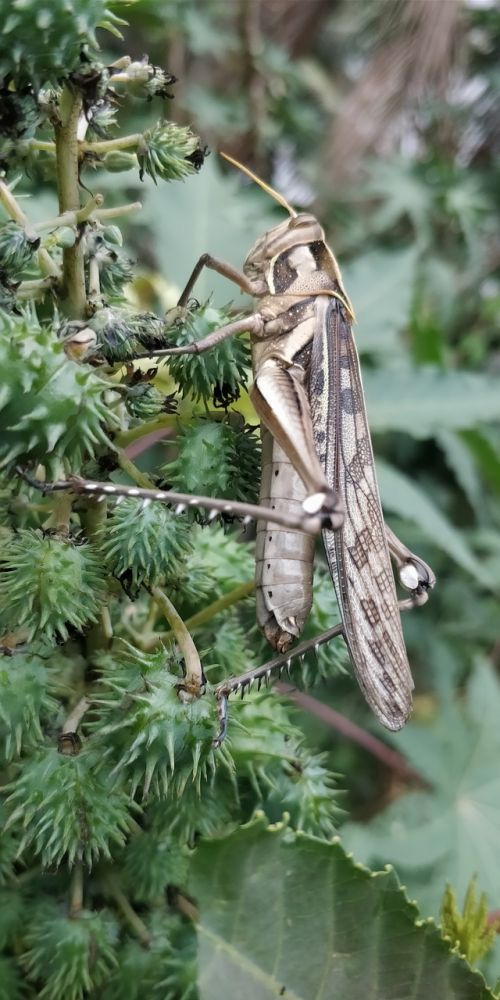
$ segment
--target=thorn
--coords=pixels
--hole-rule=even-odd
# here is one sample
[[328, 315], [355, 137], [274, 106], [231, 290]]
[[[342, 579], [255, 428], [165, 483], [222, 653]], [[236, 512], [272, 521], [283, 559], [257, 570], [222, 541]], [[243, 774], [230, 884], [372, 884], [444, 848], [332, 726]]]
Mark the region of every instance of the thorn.
[[119, 495], [116, 497], [115, 506], [117, 506], [121, 503], [122, 503], [125, 498], [123, 495]]
[[186, 504], [178, 503], [180, 504], [177, 504], [174, 511], [176, 515], [182, 514], [185, 510], [186, 508]]
[[[140, 491], [138, 488], [134, 487], [129, 487], [127, 490], [127, 495], [131, 497], [135, 497], [140, 495]], [[115, 488], [113, 486], [113, 492]]]
[[84, 490], [88, 492], [91, 492], [98, 489], [98, 484], [90, 482], [88, 482], [84, 484]]
[[106, 499], [106, 495], [104, 494], [102, 494], [97, 497], [97, 503], [101, 503], [105, 501]]
[[193, 753], [193, 778], [195, 778], [197, 774], [201, 756], [202, 745], [200, 741], [197, 741], [194, 748]]
[[251, 523], [253, 519], [250, 515], [245, 515], [243, 519], [243, 525], [247, 525]]
[[146, 509], [151, 503], [152, 502], [150, 498], [144, 498], [140, 506], [140, 510], [142, 511]]
[[315, 644], [314, 642], [314, 652], [316, 656], [318, 656], [318, 652], [320, 647], [320, 643], [316, 642]]
[[163, 491], [157, 491], [155, 494], [155, 499], [158, 500], [164, 500], [167, 498], [165, 492]]
[[[104, 484], [102, 487], [103, 492], [110, 494], [111, 494], [115, 493], [116, 489], [115, 485], [109, 484]], [[92, 484], [92, 488], [95, 489], [99, 489], [99, 484]]]
[[301, 665], [303, 665], [304, 664], [305, 654], [303, 653], [301, 653], [299, 657]]
[[213, 508], [209, 511], [208, 518], [208, 520], [211, 521], [215, 519], [218, 515], [219, 511]]
[[167, 736], [166, 741], [167, 750], [169, 758], [170, 766], [173, 774], [175, 770], [175, 748], [174, 739], [172, 731], [170, 731]]

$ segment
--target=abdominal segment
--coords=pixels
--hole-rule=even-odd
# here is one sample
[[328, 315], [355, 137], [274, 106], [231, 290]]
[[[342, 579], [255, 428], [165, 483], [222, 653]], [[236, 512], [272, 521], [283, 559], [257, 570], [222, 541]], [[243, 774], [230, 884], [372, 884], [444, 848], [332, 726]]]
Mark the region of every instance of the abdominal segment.
[[[315, 541], [314, 536], [295, 530], [289, 530], [260, 520], [257, 524], [256, 549], [256, 586], [257, 620], [270, 644], [280, 652], [286, 652], [294, 639], [300, 635], [312, 604], [313, 562]], [[304, 485], [283, 451], [266, 429], [262, 427], [262, 462], [261, 503], [278, 511], [300, 511], [306, 494]]]

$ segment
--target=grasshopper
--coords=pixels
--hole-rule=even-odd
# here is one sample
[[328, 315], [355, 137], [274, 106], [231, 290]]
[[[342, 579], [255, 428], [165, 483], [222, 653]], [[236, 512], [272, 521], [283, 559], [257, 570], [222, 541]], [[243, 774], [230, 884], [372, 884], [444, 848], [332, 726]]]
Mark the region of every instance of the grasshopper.
[[[379, 496], [357, 352], [352, 332], [353, 310], [343, 285], [340, 268], [314, 215], [295, 211], [279, 193], [234, 159], [222, 154], [284, 207], [290, 216], [259, 239], [247, 255], [242, 271], [205, 253], [198, 261], [178, 302], [184, 308], [204, 266], [221, 274], [258, 300], [256, 311], [192, 344], [154, 351], [138, 357], [158, 357], [205, 352], [227, 337], [248, 332], [251, 338], [254, 379], [251, 398], [262, 425], [263, 462], [259, 507], [229, 501], [73, 479], [53, 486], [77, 492], [140, 497], [174, 503], [178, 512], [189, 505], [209, 508], [214, 513], [225, 511], [257, 520], [256, 565], [257, 620], [278, 655], [262, 667], [221, 683], [216, 690], [221, 726], [216, 746], [225, 738], [228, 696], [267, 679], [309, 649], [342, 633], [361, 690], [376, 716], [389, 730], [399, 730], [411, 712], [413, 683], [402, 632], [400, 611], [423, 604], [436, 580], [430, 567], [403, 544], [385, 524]], [[343, 622], [289, 653], [292, 642], [299, 637], [312, 604], [315, 535], [322, 530], [324, 546]], [[391, 558], [409, 598], [398, 602]]]

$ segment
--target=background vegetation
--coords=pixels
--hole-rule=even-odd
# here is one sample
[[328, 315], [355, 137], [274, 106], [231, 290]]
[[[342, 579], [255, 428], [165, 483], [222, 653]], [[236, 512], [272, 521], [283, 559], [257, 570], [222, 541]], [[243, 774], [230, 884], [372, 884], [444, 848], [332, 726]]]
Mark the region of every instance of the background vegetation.
[[[2, 766], [0, 861], [0, 998], [122, 998], [303, 997], [484, 997], [493, 995], [500, 966], [495, 920], [500, 906], [500, 705], [498, 611], [500, 576], [500, 469], [498, 161], [500, 12], [494, 3], [429, 0], [219, 0], [149, 0], [112, 10], [128, 20], [121, 39], [97, 26], [119, 27], [100, 1], [15, 3], [2, 14], [0, 144], [3, 226], [0, 231], [2, 484], [0, 743]], [[169, 600], [192, 632], [210, 684], [270, 657], [253, 621], [251, 531], [128, 501], [117, 507], [42, 497], [19, 482], [13, 464], [45, 465], [48, 478], [75, 472], [123, 481], [160, 482], [190, 491], [254, 499], [259, 455], [254, 415], [246, 395], [248, 352], [236, 344], [194, 365], [181, 359], [138, 382], [126, 360], [168, 336], [198, 338], [247, 304], [227, 283], [209, 273], [200, 277], [191, 313], [179, 327], [171, 310], [198, 255], [208, 250], [240, 266], [254, 239], [282, 217], [281, 211], [217, 160], [220, 147], [254, 167], [297, 206], [309, 206], [323, 222], [353, 302], [383, 501], [389, 523], [434, 569], [439, 582], [428, 604], [403, 620], [417, 690], [413, 720], [395, 737], [380, 729], [362, 701], [341, 649], [332, 645], [293, 673], [294, 692], [287, 685], [231, 705], [229, 740], [221, 752], [210, 747], [217, 724], [211, 695], [186, 708], [174, 691], [187, 643]], [[91, 220], [59, 216], [51, 143], [67, 93], [83, 95], [92, 143], [79, 174], [81, 203], [102, 192], [108, 216], [90, 204]], [[319, 554], [310, 636], [336, 621], [334, 596]], [[87, 303], [80, 308], [56, 279], [81, 246], [86, 259]], [[139, 67], [144, 54], [178, 80], [138, 69], [111, 83], [99, 70], [128, 53]], [[137, 141], [120, 148], [94, 145], [131, 134]], [[9, 189], [29, 221], [13, 212]], [[142, 212], [117, 211], [140, 200]]]

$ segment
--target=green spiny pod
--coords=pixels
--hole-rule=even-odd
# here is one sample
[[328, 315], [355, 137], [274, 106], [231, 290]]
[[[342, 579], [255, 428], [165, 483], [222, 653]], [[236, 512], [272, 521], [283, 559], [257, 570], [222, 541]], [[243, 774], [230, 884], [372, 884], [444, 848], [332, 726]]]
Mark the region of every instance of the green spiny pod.
[[[182, 679], [168, 671], [169, 658], [163, 648], [152, 654], [141, 653], [129, 646], [123, 657], [123, 667], [103, 672], [102, 683], [111, 689], [101, 701], [100, 738], [113, 737], [107, 755], [119, 756], [111, 774], [129, 779], [132, 795], [142, 785], [144, 799], [151, 789], [156, 797], [163, 797], [171, 793], [180, 795], [189, 784], [193, 783], [198, 790], [220, 763], [232, 769], [230, 754], [225, 746], [215, 753], [212, 743], [217, 727], [216, 713], [211, 699], [204, 697], [186, 703], [179, 695]], [[130, 682], [131, 667], [136, 676], [135, 684]], [[126, 695], [128, 709], [123, 711], [123, 700]]]
[[178, 561], [190, 546], [187, 524], [167, 507], [159, 504], [144, 506], [130, 499], [113, 508], [103, 529], [100, 551], [114, 575], [123, 579], [134, 591], [144, 584], [151, 586], [175, 571]]
[[183, 427], [177, 439], [178, 455], [176, 459], [162, 467], [161, 471], [166, 480], [171, 484], [173, 489], [188, 493], [203, 493], [210, 496], [235, 497], [231, 491], [235, 471], [232, 430], [227, 423], [201, 420]]
[[121, 38], [118, 27], [126, 23], [107, 7], [105, 0], [21, 0], [12, 0], [2, 26], [3, 41], [0, 51], [0, 78], [13, 77], [19, 85], [32, 84], [37, 91], [43, 83], [60, 80], [62, 71], [68, 73], [79, 65], [82, 45], [95, 52], [99, 49], [95, 33], [97, 28], [104, 28]]
[[141, 914], [148, 931], [148, 948], [141, 942], [126, 938], [118, 952], [118, 966], [111, 975], [102, 994], [102, 1000], [140, 1000], [145, 996], [150, 1000], [197, 1000], [199, 995], [197, 987], [197, 949], [195, 932], [189, 922], [172, 913], [165, 914], [163, 908], [157, 907], [149, 917]]
[[104, 985], [117, 965], [116, 949], [119, 933], [118, 925], [110, 912], [103, 909], [98, 913], [82, 909], [77, 919], [66, 914], [57, 902], [46, 900], [43, 904], [32, 908], [25, 938], [26, 949], [20, 959], [28, 979], [36, 983], [37, 990], [42, 985], [42, 990], [37, 995], [44, 1000], [60, 1000], [65, 997], [80, 1000], [85, 996], [96, 996], [100, 987]]
[[[59, 865], [65, 859], [70, 866], [79, 861], [90, 867], [101, 857], [110, 858], [113, 844], [123, 845], [130, 827], [131, 809], [138, 811], [138, 806], [132, 804], [127, 793], [116, 786], [111, 788], [102, 773], [98, 771], [98, 757], [93, 750], [88, 749], [71, 756], [59, 753], [55, 747], [44, 747], [21, 768], [6, 803], [11, 812], [5, 828], [14, 828], [18, 833], [18, 856], [29, 848], [39, 856], [44, 866]], [[45, 795], [39, 794], [42, 787]]]
[[88, 252], [87, 265], [87, 283], [89, 279], [88, 272], [88, 260], [92, 257], [96, 260], [99, 268], [99, 275], [101, 291], [110, 296], [118, 295], [122, 297], [123, 285], [132, 280], [133, 276], [132, 260], [124, 255], [120, 248], [110, 242], [100, 233], [96, 233], [87, 237], [87, 248]]
[[124, 877], [132, 898], [141, 902], [152, 902], [164, 893], [169, 885], [184, 885], [187, 880], [189, 861], [187, 852], [172, 835], [167, 825], [161, 831], [157, 829], [143, 830], [131, 837], [122, 854]]
[[183, 427], [177, 439], [178, 456], [162, 468], [162, 473], [173, 488], [190, 493], [203, 493], [210, 496], [220, 496], [257, 504], [260, 463], [260, 443], [252, 428], [236, 426], [230, 422], [200, 420]]
[[4, 628], [10, 630], [27, 629], [29, 636], [52, 640], [58, 638], [67, 639], [71, 628], [81, 631], [97, 619], [106, 597], [105, 580], [101, 559], [88, 544], [74, 545], [72, 541], [56, 536], [45, 535], [38, 530], [28, 529], [13, 535], [4, 543], [0, 556], [0, 594], [2, 598], [1, 620]]
[[144, 133], [137, 151], [141, 181], [146, 173], [157, 183], [158, 178], [165, 181], [180, 180], [196, 171], [196, 165], [189, 159], [199, 147], [199, 138], [187, 127], [168, 122], [159, 122]]
[[235, 784], [232, 780], [219, 771], [213, 780], [202, 783], [199, 789], [193, 784], [187, 786], [181, 795], [177, 794], [175, 789], [165, 798], [152, 803], [147, 812], [147, 818], [158, 837], [165, 829], [178, 843], [193, 846], [198, 837], [215, 837], [227, 831], [238, 818], [239, 806]]
[[23, 227], [11, 221], [0, 227], [0, 275], [3, 280], [6, 276], [10, 280], [18, 280], [22, 272], [32, 259], [40, 244], [40, 238], [36, 236], [30, 236]]
[[3, 657], [0, 661], [0, 744], [3, 744], [3, 757], [8, 761], [21, 754], [23, 749], [36, 747], [43, 739], [41, 722], [57, 714], [57, 702], [49, 695], [48, 688], [50, 678], [45, 661], [36, 655], [18, 653], [11, 657]]
[[128, 413], [133, 417], [140, 420], [145, 420], [153, 417], [161, 413], [165, 405], [165, 395], [159, 391], [156, 387], [148, 383], [143, 382], [129, 387], [125, 402]]
[[59, 475], [61, 464], [69, 472], [79, 472], [84, 458], [94, 455], [97, 445], [110, 447], [106, 431], [118, 427], [118, 420], [106, 403], [105, 394], [113, 386], [96, 375], [92, 368], [75, 362], [66, 357], [63, 343], [58, 340], [50, 328], [39, 325], [35, 317], [27, 313], [22, 316], [10, 317], [0, 314], [0, 367], [3, 382], [0, 395], [3, 431], [0, 442], [0, 469], [16, 462], [23, 464], [34, 461], [43, 463], [49, 475], [53, 469]]
[[[169, 359], [169, 372], [178, 385], [182, 396], [207, 401], [211, 400], [216, 390], [221, 391], [226, 398], [228, 394], [237, 399], [241, 387], [246, 384], [250, 362], [249, 348], [244, 342], [234, 337], [222, 341], [210, 351], [199, 355], [174, 356]], [[228, 315], [227, 311], [215, 309], [206, 305], [194, 312], [189, 313], [182, 328], [177, 325], [167, 332], [172, 335], [169, 342], [173, 346], [181, 346], [201, 339], [234, 319]]]
[[327, 754], [308, 754], [302, 747], [298, 747], [294, 758], [283, 762], [273, 773], [273, 786], [266, 799], [265, 807], [270, 820], [279, 821], [285, 811], [289, 813], [291, 826], [310, 835], [329, 839], [337, 833], [338, 825], [344, 812], [339, 803], [338, 798], [341, 793], [336, 789], [336, 776], [326, 766]]

